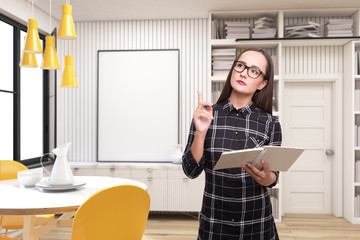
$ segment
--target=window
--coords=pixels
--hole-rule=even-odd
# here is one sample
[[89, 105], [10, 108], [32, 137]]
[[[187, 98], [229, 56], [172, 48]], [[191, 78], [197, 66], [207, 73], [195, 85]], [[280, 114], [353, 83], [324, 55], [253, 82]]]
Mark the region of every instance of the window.
[[13, 110], [14, 106], [13, 97], [14, 94], [13, 89], [13, 82], [14, 76], [12, 64], [13, 64], [13, 37], [14, 27], [4, 22], [0, 21], [0, 31], [2, 34], [2, 42], [0, 45], [0, 51], [2, 56], [0, 59], [1, 73], [2, 75], [0, 83], [0, 108], [2, 113], [0, 119], [0, 129], [1, 135], [0, 139], [1, 153], [1, 159], [13, 159], [13, 133], [12, 129], [14, 128], [13, 123]]
[[[26, 27], [0, 14], [0, 30], [2, 34], [0, 48], [2, 57], [0, 59], [0, 70], [2, 74], [0, 82], [0, 107], [1, 111], [0, 126], [0, 159], [11, 159], [21, 161], [26, 165], [30, 165], [38, 163], [41, 155], [49, 151], [49, 73], [39, 68], [20, 68], [19, 63], [25, 43]], [[36, 54], [38, 66], [40, 66], [42, 59], [42, 54]], [[45, 35], [39, 34], [42, 45], [44, 50]]]
[[[43, 154], [43, 136], [42, 132], [43, 126], [43, 108], [42, 104], [43, 100], [43, 70], [39, 68], [27, 68], [21, 67], [20, 70], [20, 111], [20, 155], [21, 159], [34, 158]], [[25, 31], [20, 31], [20, 50], [24, 49], [26, 33]], [[42, 54], [36, 54], [36, 59], [39, 66], [40, 66], [42, 59]], [[43, 41], [41, 39], [42, 46], [44, 46]]]

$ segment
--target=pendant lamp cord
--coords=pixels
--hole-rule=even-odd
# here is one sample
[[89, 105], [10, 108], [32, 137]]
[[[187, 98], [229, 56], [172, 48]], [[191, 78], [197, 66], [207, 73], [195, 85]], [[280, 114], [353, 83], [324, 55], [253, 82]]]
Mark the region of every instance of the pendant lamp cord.
[[[66, 44], [65, 50], [66, 48], [67, 55], [69, 55], [69, 41], [66, 41], [65, 45]], [[70, 4], [70, 0], [66, 0], [66, 4], [69, 5]]]
[[34, 0], [32, 0], [32, 4], [31, 15], [32, 19], [34, 16]]
[[28, 0], [27, 3], [27, 11], [28, 19], [31, 17], [28, 15], [30, 15], [29, 12], [30, 0]]
[[51, 23], [52, 19], [52, 13], [51, 15], [52, 6], [52, 1], [50, 0], [50, 7], [49, 11], [50, 19], [49, 24], [50, 22], [50, 30], [49, 28], [50, 32], [52, 31], [51, 26], [52, 28], [52, 21]]

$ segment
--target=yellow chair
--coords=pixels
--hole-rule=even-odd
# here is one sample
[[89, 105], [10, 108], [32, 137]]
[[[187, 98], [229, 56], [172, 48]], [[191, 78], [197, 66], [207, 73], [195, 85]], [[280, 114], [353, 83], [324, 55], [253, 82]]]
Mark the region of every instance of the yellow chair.
[[1, 236], [0, 234], [0, 240], [17, 240], [17, 239], [4, 236]]
[[[4, 180], [8, 180], [17, 179], [17, 173], [18, 171], [27, 170], [28, 168], [22, 164], [16, 161], [10, 160], [0, 160], [0, 181]], [[24, 228], [23, 227], [23, 216], [17, 216], [13, 215], [15, 216], [3, 216], [0, 220], [0, 226], [6, 230], [6, 234], [9, 229], [15, 230]], [[53, 213], [48, 215], [42, 215], [38, 217], [35, 218], [35, 225], [37, 226], [43, 224], [47, 222], [54, 217]]]
[[0, 181], [2, 180], [6, 180], [17, 179], [17, 172], [20, 171], [27, 170], [28, 168], [22, 164], [16, 161], [10, 160], [0, 160]]
[[145, 231], [150, 207], [150, 196], [145, 190], [139, 187], [131, 185], [121, 185], [104, 189], [91, 196], [85, 203], [81, 205], [75, 215], [73, 222], [71, 240], [97, 240], [101, 239], [112, 240], [141, 240]]

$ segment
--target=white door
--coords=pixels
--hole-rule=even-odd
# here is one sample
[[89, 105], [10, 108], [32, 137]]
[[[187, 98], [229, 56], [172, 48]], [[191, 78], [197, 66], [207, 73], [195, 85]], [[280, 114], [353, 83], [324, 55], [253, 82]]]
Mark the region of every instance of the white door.
[[332, 150], [332, 84], [329, 82], [286, 82], [285, 85], [283, 109], [284, 110], [283, 129], [283, 146], [297, 146], [306, 148], [304, 152], [287, 173], [281, 173], [284, 190], [284, 213], [298, 213], [331, 214], [331, 191], [332, 187], [331, 170], [333, 156], [329, 151], [326, 153], [328, 149]]

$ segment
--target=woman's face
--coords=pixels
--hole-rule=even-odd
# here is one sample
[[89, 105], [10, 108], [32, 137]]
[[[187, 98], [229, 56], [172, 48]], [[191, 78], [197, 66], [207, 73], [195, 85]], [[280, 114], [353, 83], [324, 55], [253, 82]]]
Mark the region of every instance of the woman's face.
[[[252, 96], [256, 91], [263, 89], [266, 85], [268, 81], [263, 79], [265, 78], [260, 74], [256, 79], [249, 77], [248, 73], [249, 69], [244, 69], [242, 73], [233, 70], [230, 82], [233, 89], [235, 91], [238, 93]], [[243, 63], [248, 67], [255, 67], [262, 71], [266, 75], [267, 61], [265, 57], [262, 53], [255, 51], [246, 51], [241, 55], [237, 61], [241, 61]]]

